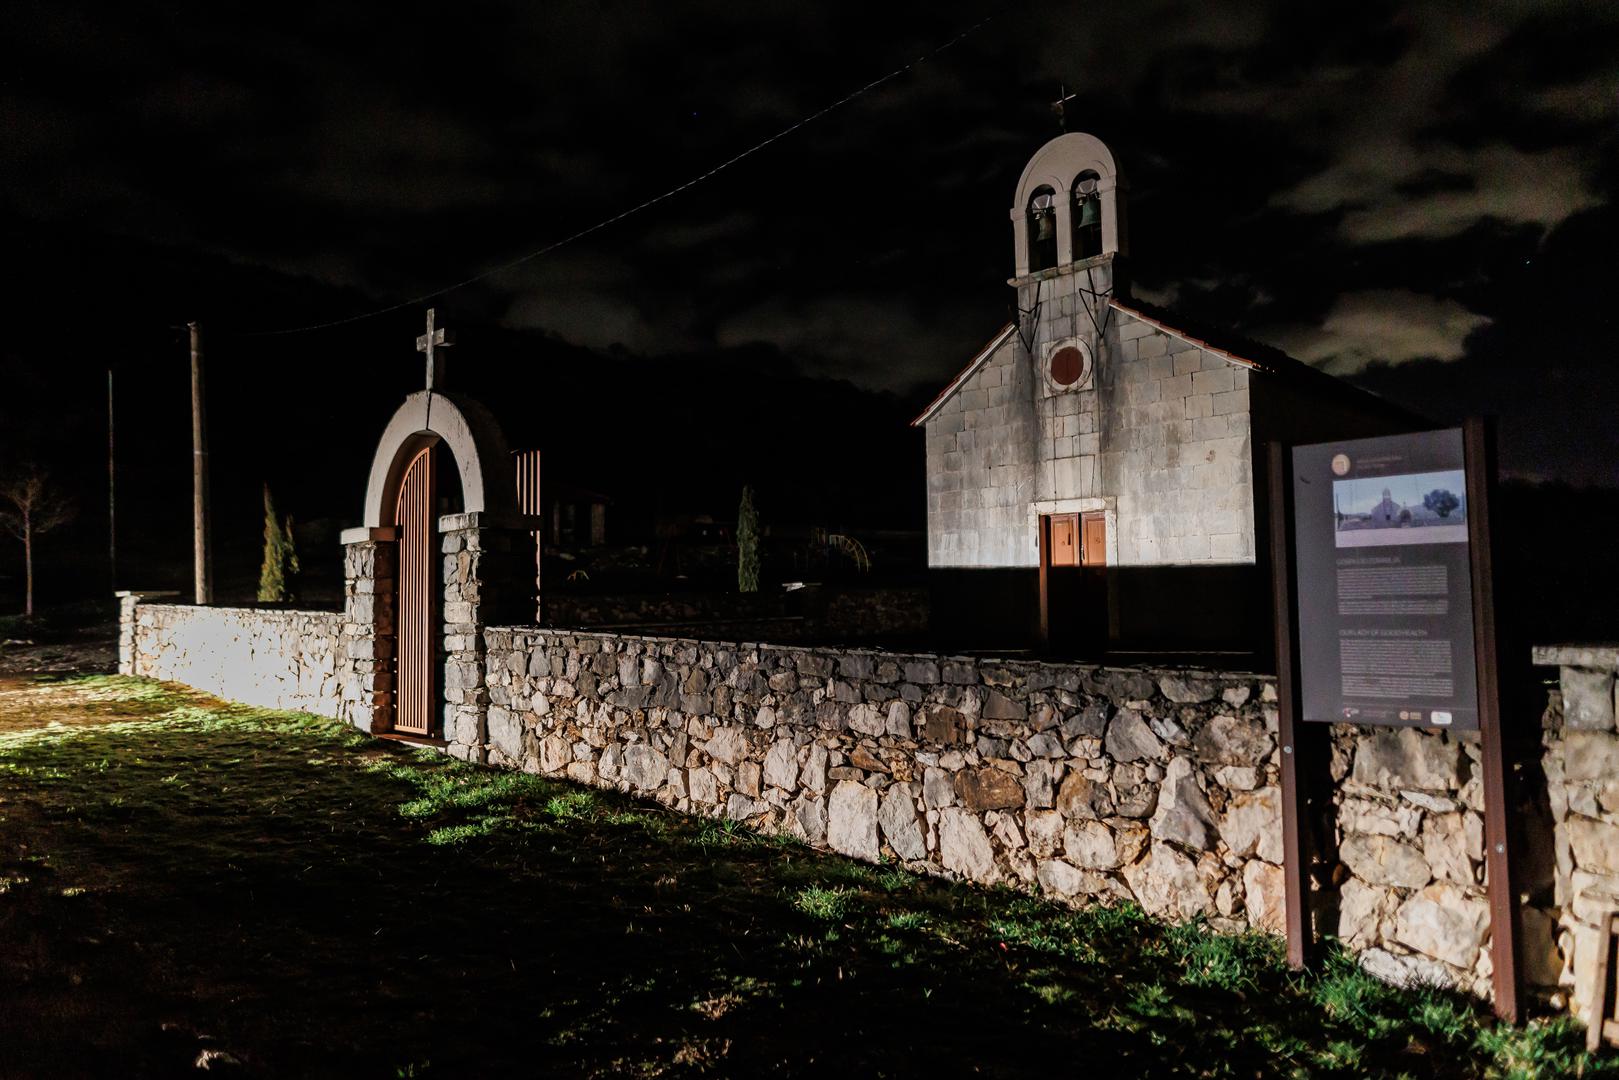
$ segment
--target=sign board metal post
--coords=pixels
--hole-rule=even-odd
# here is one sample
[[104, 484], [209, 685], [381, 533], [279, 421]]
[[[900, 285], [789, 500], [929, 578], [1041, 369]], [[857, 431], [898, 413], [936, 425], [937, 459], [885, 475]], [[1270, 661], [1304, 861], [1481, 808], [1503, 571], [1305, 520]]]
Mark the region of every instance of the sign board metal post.
[[1289, 533], [1292, 511], [1290, 462], [1286, 446], [1272, 441], [1269, 445], [1270, 498], [1269, 503], [1275, 634], [1275, 653], [1278, 684], [1278, 740], [1281, 751], [1280, 776], [1284, 854], [1285, 920], [1288, 965], [1298, 971], [1314, 960], [1317, 942], [1313, 932], [1310, 908], [1311, 885], [1310, 872], [1315, 847], [1306, 775], [1310, 772], [1307, 761], [1320, 734], [1301, 723], [1296, 626]]
[[1501, 693], [1493, 594], [1493, 562], [1490, 531], [1490, 503], [1496, 478], [1493, 432], [1483, 419], [1473, 418], [1465, 424], [1463, 433], [1469, 506], [1468, 523], [1471, 562], [1482, 779], [1485, 807], [1485, 859], [1491, 917], [1494, 1004], [1497, 1015], [1512, 1024], [1519, 1023], [1521, 994], [1519, 912], [1509, 813], [1516, 801], [1508, 797], [1509, 766], [1505, 756], [1500, 705]]

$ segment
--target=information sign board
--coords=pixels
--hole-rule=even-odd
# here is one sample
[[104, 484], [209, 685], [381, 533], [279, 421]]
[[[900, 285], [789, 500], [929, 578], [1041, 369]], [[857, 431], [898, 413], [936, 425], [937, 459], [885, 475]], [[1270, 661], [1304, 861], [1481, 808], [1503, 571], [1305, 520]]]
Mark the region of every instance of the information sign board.
[[1461, 428], [1293, 447], [1292, 451], [1300, 686], [1304, 721], [1478, 729], [1479, 719], [1469, 529], [1470, 503]]

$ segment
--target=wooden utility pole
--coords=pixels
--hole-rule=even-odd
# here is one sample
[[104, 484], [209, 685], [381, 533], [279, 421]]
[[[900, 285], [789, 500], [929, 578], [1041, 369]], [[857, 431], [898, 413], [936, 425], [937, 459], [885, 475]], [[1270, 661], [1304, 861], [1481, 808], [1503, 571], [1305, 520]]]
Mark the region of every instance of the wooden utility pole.
[[109, 538], [109, 582], [112, 589], [116, 592], [117, 584], [115, 473], [115, 425], [114, 402], [114, 372], [109, 368], [107, 374], [107, 426], [108, 476]]
[[190, 346], [193, 439], [194, 535], [195, 603], [202, 605], [212, 603], [212, 575], [210, 541], [208, 452], [207, 448], [202, 343], [200, 325], [194, 321], [188, 323]]

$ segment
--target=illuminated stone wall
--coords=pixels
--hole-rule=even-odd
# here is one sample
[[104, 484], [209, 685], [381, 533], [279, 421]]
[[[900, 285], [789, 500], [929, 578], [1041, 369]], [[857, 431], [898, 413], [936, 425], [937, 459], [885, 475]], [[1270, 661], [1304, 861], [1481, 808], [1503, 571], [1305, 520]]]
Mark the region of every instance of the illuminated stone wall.
[[[1282, 842], [1274, 681], [1264, 676], [705, 641], [518, 627], [483, 629], [481, 651], [458, 645], [450, 662], [480, 667], [445, 689], [449, 714], [466, 711], [468, 688], [485, 704], [483, 725], [458, 724], [446, 752], [654, 799], [682, 812], [729, 818], [850, 856], [986, 884], [1011, 883], [1071, 903], [1131, 901], [1170, 920], [1204, 918], [1219, 930], [1282, 930]], [[1478, 736], [1470, 733], [1334, 726], [1330, 733], [1330, 812], [1324, 816], [1312, 907], [1318, 932], [1339, 937], [1373, 973], [1397, 982], [1437, 982], [1488, 996], [1491, 977]], [[1613, 709], [1619, 649], [1537, 649], [1536, 661], [1560, 669], [1542, 713], [1510, 721], [1523, 752], [1523, 785], [1511, 811], [1518, 831], [1524, 975], [1533, 995], [1557, 1008], [1585, 1009], [1599, 916], [1619, 906], [1619, 740]], [[332, 715], [368, 730], [365, 681], [388, 678], [347, 615], [141, 603], [125, 597], [124, 672], [185, 683], [239, 702]]]
[[127, 604], [132, 611], [123, 628], [129, 659], [120, 663], [121, 672], [164, 681], [179, 682], [230, 701], [269, 708], [308, 712], [347, 719], [350, 714], [343, 692], [348, 667], [342, 614], [332, 613], [185, 606], [168, 604]]

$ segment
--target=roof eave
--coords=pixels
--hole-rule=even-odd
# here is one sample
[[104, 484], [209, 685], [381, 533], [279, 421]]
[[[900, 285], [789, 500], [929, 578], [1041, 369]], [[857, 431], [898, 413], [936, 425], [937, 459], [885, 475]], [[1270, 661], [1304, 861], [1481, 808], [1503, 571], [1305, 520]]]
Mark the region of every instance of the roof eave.
[[1121, 302], [1116, 298], [1111, 298], [1108, 305], [1162, 332], [1203, 350], [1221, 357], [1230, 363], [1253, 370], [1270, 373], [1276, 372], [1274, 367], [1238, 355], [1204, 340], [1198, 338], [1165, 322], [1158, 318]]
[[1016, 323], [1008, 322], [980, 351], [908, 426], [920, 427], [933, 417], [945, 403], [959, 391], [1016, 330]]

